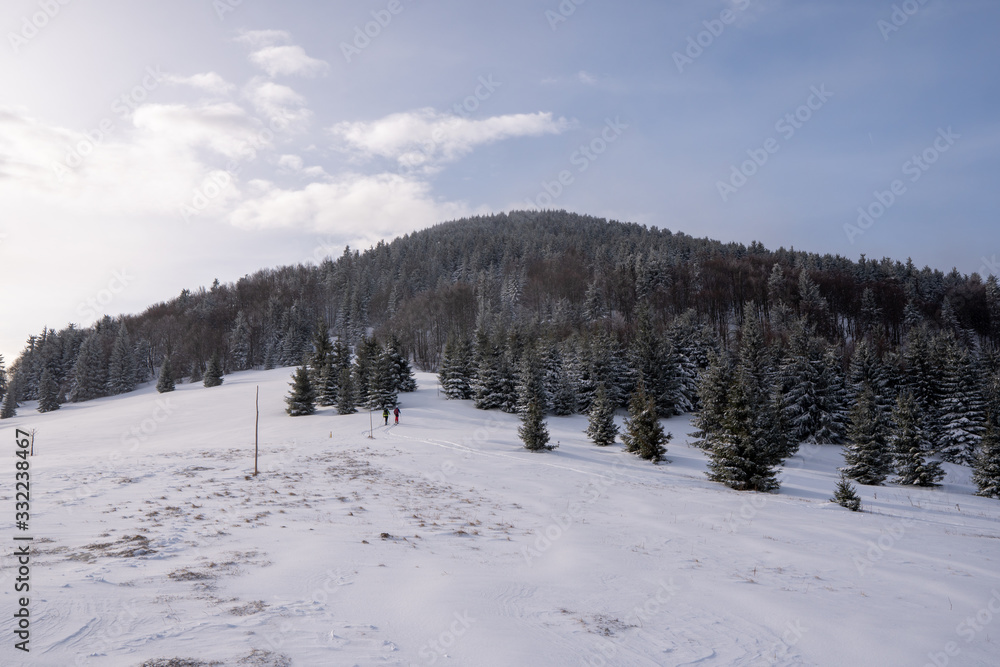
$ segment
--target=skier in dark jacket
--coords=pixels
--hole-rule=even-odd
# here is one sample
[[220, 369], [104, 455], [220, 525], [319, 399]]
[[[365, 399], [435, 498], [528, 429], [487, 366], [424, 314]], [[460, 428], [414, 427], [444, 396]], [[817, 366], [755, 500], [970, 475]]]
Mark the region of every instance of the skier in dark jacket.
[[396, 407], [393, 412], [395, 419], [395, 424], [398, 424], [399, 422], [400, 408]]
[[389, 412], [388, 408], [384, 408], [383, 413], [383, 417], [386, 425], [388, 424]]

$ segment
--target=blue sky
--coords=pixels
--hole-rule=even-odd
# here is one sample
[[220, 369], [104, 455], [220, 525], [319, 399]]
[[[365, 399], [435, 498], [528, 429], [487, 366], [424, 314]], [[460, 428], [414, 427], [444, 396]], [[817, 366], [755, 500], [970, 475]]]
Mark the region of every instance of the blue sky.
[[998, 82], [1000, 6], [988, 0], [899, 2], [740, 0], [694, 2], [510, 1], [501, 3], [413, 0], [359, 2], [171, 1], [9, 0], [0, 11], [0, 231], [0, 351], [9, 361], [41, 326], [89, 325], [102, 313], [132, 312], [218, 278], [226, 282], [263, 267], [313, 260], [467, 214], [544, 206], [664, 227], [700, 236], [846, 255], [891, 256], [942, 269], [995, 274], [1000, 248], [996, 208], [1000, 138]]

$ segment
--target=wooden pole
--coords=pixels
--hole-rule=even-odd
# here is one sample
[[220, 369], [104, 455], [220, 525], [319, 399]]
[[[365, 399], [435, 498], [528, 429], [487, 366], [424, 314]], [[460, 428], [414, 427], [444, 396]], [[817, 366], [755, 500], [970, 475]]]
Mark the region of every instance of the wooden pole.
[[34, 456], [34, 445], [35, 433], [35, 429], [32, 429], [31, 434], [30, 456]]
[[256, 409], [255, 426], [255, 465], [254, 476], [258, 476], [258, 445], [259, 423], [259, 384], [256, 389], [256, 401], [255, 405]]
[[369, 438], [373, 440], [373, 415], [371, 406], [369, 411], [370, 417], [370, 431]]

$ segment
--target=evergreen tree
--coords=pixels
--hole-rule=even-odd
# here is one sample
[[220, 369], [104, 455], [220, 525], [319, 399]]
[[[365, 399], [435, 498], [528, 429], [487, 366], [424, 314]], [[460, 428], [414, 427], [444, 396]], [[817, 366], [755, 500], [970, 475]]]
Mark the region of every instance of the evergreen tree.
[[606, 390], [603, 384], [599, 384], [590, 407], [588, 426], [586, 433], [591, 440], [598, 446], [609, 446], [613, 444], [619, 432], [614, 420], [615, 408], [608, 398]]
[[982, 382], [979, 366], [965, 349], [956, 344], [952, 348], [948, 356], [943, 383], [943, 395], [941, 403], [942, 423], [941, 435], [942, 439], [937, 451], [945, 461], [969, 465], [974, 463], [978, 446], [986, 424], [985, 399], [982, 393]]
[[105, 395], [106, 377], [99, 334], [95, 331], [88, 336], [81, 345], [73, 370], [74, 384], [69, 399], [74, 402], [85, 401]]
[[665, 444], [671, 439], [670, 433], [665, 433], [659, 421], [658, 412], [655, 400], [646, 393], [644, 380], [640, 377], [636, 389], [630, 398], [629, 405], [629, 416], [626, 420], [622, 439], [625, 446], [625, 451], [636, 454], [641, 458], [657, 463], [662, 460], [666, 452]]
[[838, 483], [834, 496], [831, 500], [852, 511], [859, 511], [861, 507], [861, 499], [857, 494], [856, 489], [850, 482], [846, 476], [842, 475]]
[[355, 392], [355, 404], [369, 408], [375, 407], [375, 397], [371, 392], [374, 385], [373, 378], [380, 354], [382, 349], [374, 337], [363, 337], [357, 349], [357, 353], [354, 360], [352, 381]]
[[293, 377], [293, 382], [289, 384], [292, 388], [289, 395], [285, 399], [288, 406], [286, 412], [291, 416], [301, 416], [314, 414], [316, 410], [315, 405], [315, 391], [312, 385], [308, 368], [304, 365], [299, 367]]
[[544, 398], [541, 393], [541, 383], [536, 378], [528, 381], [527, 388], [527, 400], [525, 408], [521, 416], [521, 425], [518, 429], [518, 435], [524, 444], [524, 448], [533, 451], [553, 450], [555, 446], [549, 444], [549, 434], [544, 419], [544, 410], [543, 406]]
[[167, 393], [175, 390], [175, 385], [172, 368], [170, 361], [169, 356], [165, 356], [159, 371], [159, 377], [156, 386], [156, 390], [160, 393]]
[[250, 343], [251, 335], [250, 328], [243, 310], [239, 310], [232, 328], [229, 333], [229, 352], [232, 362], [234, 370], [239, 371], [246, 370], [250, 368], [252, 364], [251, 359], [251, 348]]
[[881, 485], [892, 470], [892, 459], [887, 439], [887, 428], [882, 415], [875, 403], [874, 395], [870, 388], [864, 388], [851, 412], [844, 455], [846, 466], [840, 470], [846, 477], [867, 485]]
[[465, 338], [458, 335], [451, 335], [446, 343], [439, 373], [439, 379], [445, 395], [448, 399], [466, 400], [474, 398], [472, 370], [472, 352], [470, 344]]
[[17, 402], [17, 386], [16, 381], [10, 381], [8, 385], [0, 411], [0, 419], [7, 419], [16, 416]]
[[325, 322], [318, 320], [313, 332], [311, 352], [307, 356], [311, 383], [314, 388], [322, 386], [323, 382], [322, 376], [331, 362], [333, 348]]
[[709, 356], [709, 365], [699, 382], [698, 388], [701, 410], [696, 414], [692, 423], [698, 430], [691, 434], [696, 439], [692, 444], [702, 448], [708, 448], [710, 435], [721, 431], [723, 422], [728, 406], [729, 389], [733, 380], [734, 372], [730, 358], [726, 354], [718, 355], [713, 351]]
[[776, 490], [779, 486], [774, 468], [780, 444], [774, 441], [774, 421], [776, 417], [767, 398], [763, 395], [751, 368], [741, 362], [736, 371], [735, 378], [726, 398], [727, 406], [717, 430], [708, 433], [705, 440], [709, 447], [708, 479], [722, 483], [734, 489], [764, 492]]
[[7, 374], [6, 370], [4, 366], [4, 361], [3, 356], [4, 355], [0, 354], [0, 404], [2, 404], [4, 398], [7, 390]]
[[416, 391], [417, 386], [414, 374], [406, 355], [402, 352], [399, 340], [394, 336], [390, 337], [386, 353], [388, 356], [395, 390], [400, 393], [407, 393]]
[[46, 368], [43, 372], [40, 381], [38, 394], [39, 394], [38, 412], [43, 413], [53, 411], [59, 409], [60, 405], [59, 396], [59, 388], [50, 370]]
[[107, 385], [106, 390], [109, 395], [113, 395], [130, 392], [136, 388], [136, 365], [134, 352], [126, 326], [123, 322], [119, 327], [111, 352], [108, 368]]
[[190, 381], [192, 384], [203, 381], [202, 365], [201, 362], [196, 360], [192, 364], [190, 374]]
[[223, 372], [218, 353], [213, 353], [204, 375], [203, 383], [205, 387], [214, 387], [223, 384]]
[[847, 389], [855, 398], [867, 388], [872, 393], [875, 405], [879, 410], [883, 419], [887, 418], [890, 413], [895, 402], [894, 389], [890, 385], [890, 380], [886, 365], [873, 350], [867, 342], [861, 341], [857, 346], [851, 359], [847, 379]]
[[338, 368], [334, 363], [332, 356], [326, 362], [319, 375], [319, 384], [317, 392], [317, 401], [320, 406], [331, 406], [337, 404], [339, 389], [339, 377], [342, 369]]
[[1000, 430], [992, 418], [987, 421], [980, 444], [978, 454], [975, 460], [972, 480], [977, 485], [977, 496], [1000, 498]]
[[339, 415], [352, 414], [357, 412], [355, 401], [355, 391], [353, 385], [353, 374], [349, 368], [341, 368], [337, 400], [337, 411]]
[[928, 445], [926, 441], [926, 433], [919, 416], [917, 404], [912, 394], [906, 393], [899, 397], [893, 416], [894, 424], [891, 437], [895, 469], [900, 485], [936, 486], [945, 475], [938, 462], [928, 460], [927, 455]]
[[473, 387], [475, 394], [475, 404], [477, 408], [487, 410], [501, 407], [504, 401], [502, 393], [501, 369], [502, 353], [484, 328], [477, 329], [474, 363], [476, 368], [476, 377]]
[[369, 398], [368, 407], [378, 410], [393, 409], [398, 405], [398, 396], [397, 392], [398, 380], [396, 373], [397, 369], [391, 354], [388, 349], [379, 353], [376, 359], [373, 371], [369, 379], [370, 385], [368, 393]]
[[678, 388], [676, 359], [654, 332], [648, 307], [644, 305], [639, 309], [636, 332], [630, 351], [631, 370], [643, 378], [646, 392], [655, 402], [658, 416], [668, 417], [677, 413], [674, 401]]

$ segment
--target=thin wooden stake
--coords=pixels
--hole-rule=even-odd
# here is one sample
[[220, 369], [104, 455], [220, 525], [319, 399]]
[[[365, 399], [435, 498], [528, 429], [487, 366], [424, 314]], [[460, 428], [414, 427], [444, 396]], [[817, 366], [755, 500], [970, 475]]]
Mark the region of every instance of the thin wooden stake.
[[255, 437], [255, 465], [254, 476], [258, 476], [258, 444], [259, 422], [259, 384], [256, 389], [256, 398]]

